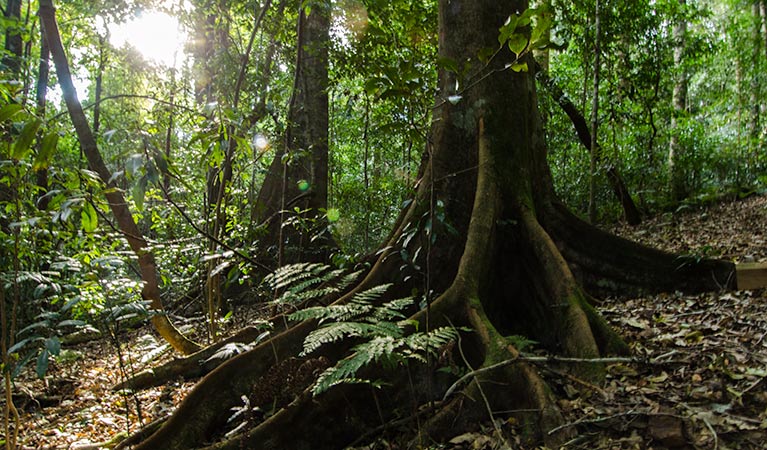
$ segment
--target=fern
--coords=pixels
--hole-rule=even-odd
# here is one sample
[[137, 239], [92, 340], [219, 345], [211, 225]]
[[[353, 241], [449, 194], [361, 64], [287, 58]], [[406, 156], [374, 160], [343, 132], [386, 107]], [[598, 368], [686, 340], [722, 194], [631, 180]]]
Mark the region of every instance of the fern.
[[311, 353], [323, 345], [339, 341], [345, 338], [356, 337], [368, 338], [378, 336], [401, 337], [402, 331], [400, 328], [393, 324], [380, 323], [376, 324], [357, 322], [335, 322], [319, 328], [310, 333], [305, 339], [304, 346], [301, 357]]
[[247, 344], [236, 342], [232, 342], [226, 344], [219, 349], [215, 353], [205, 360], [205, 362], [209, 362], [217, 359], [226, 360], [231, 358], [239, 354], [244, 353], [252, 349], [254, 345], [252, 344]]
[[[416, 299], [409, 297], [393, 300], [377, 305], [392, 285], [384, 284], [356, 293], [346, 304], [308, 307], [294, 312], [287, 317], [293, 321], [312, 319], [319, 320], [320, 327], [308, 334], [305, 339], [301, 356], [311, 354], [323, 346], [351, 338], [360, 342], [353, 347], [350, 355], [321, 373], [312, 389], [313, 394], [317, 395], [340, 383], [363, 383], [376, 385], [376, 382], [362, 378], [358, 374], [359, 370], [372, 363], [377, 363], [388, 369], [411, 361], [426, 362], [426, 355], [436, 353], [443, 346], [457, 338], [458, 330], [451, 328], [440, 328], [427, 333], [422, 332], [406, 333], [412, 322], [407, 320], [406, 310], [414, 305]], [[302, 263], [282, 267], [263, 279], [271, 289], [283, 292], [273, 303], [280, 305], [294, 305], [342, 291], [356, 281], [362, 271], [344, 275], [342, 270], [332, 270], [326, 265], [314, 263]]]
[[279, 298], [275, 299], [272, 303], [278, 305], [295, 305], [314, 300], [339, 292], [345, 289], [358, 278], [362, 271], [358, 271], [345, 275], [343, 270], [339, 269], [331, 270], [330, 266], [318, 263], [301, 263], [283, 266], [264, 278], [264, 283], [273, 291], [282, 292]]
[[340, 383], [374, 383], [370, 380], [359, 378], [358, 371], [363, 367], [374, 362], [379, 363], [385, 368], [392, 368], [411, 360], [426, 362], [426, 353], [435, 354], [442, 346], [457, 338], [458, 331], [452, 328], [439, 328], [428, 333], [418, 332], [406, 335], [406, 327], [409, 323], [403, 311], [413, 305], [415, 299], [411, 297], [389, 301], [380, 306], [374, 306], [371, 302], [379, 299], [391, 285], [381, 285], [356, 294], [348, 304], [307, 308], [291, 315], [290, 319], [299, 320], [311, 318], [320, 320], [323, 325], [309, 334], [305, 339], [302, 356], [312, 353], [324, 345], [350, 338], [366, 340], [353, 348], [350, 356], [340, 361], [334, 366], [323, 371], [312, 389], [313, 394], [317, 395]]

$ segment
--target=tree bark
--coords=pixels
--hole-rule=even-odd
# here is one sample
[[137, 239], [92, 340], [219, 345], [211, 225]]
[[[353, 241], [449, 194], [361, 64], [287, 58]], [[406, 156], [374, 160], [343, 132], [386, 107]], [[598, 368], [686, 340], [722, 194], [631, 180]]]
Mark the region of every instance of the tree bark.
[[324, 222], [319, 210], [327, 208], [328, 170], [328, 87], [330, 7], [326, 1], [311, 2], [311, 13], [307, 15], [302, 4], [298, 22], [298, 39], [294, 85], [288, 111], [285, 145], [276, 152], [255, 203], [257, 223], [263, 223], [266, 228], [260, 241], [262, 249], [271, 246], [277, 247], [276, 261], [279, 265], [304, 259], [320, 260], [324, 258], [322, 246], [333, 245], [328, 238], [319, 239], [319, 245], [308, 245], [309, 235], [284, 225], [287, 207], [299, 207], [303, 212], [297, 215], [303, 220]]
[[[3, 57], [2, 63], [8, 68], [9, 72], [17, 76], [21, 76], [21, 66], [23, 51], [23, 42], [21, 33], [17, 30], [20, 23], [16, 26], [5, 31], [5, 50], [9, 53]], [[7, 0], [5, 11], [5, 17], [10, 19], [21, 20], [21, 0]]]
[[[44, 118], [47, 104], [47, 94], [50, 71], [50, 53], [41, 19], [40, 24], [41, 29], [40, 36], [40, 59], [38, 69], [38, 75], [36, 89], [36, 112], [39, 118]], [[37, 201], [37, 208], [42, 211], [46, 210], [49, 202], [49, 197], [46, 195], [48, 190], [48, 168], [44, 167], [36, 170], [36, 183], [40, 190]]]
[[199, 350], [199, 346], [182, 335], [172, 324], [163, 310], [156, 264], [152, 253], [147, 249], [148, 245], [135, 222], [122, 193], [115, 185], [110, 172], [103, 160], [78, 98], [73, 84], [68, 61], [63, 47], [55, 18], [55, 10], [51, 0], [40, 0], [39, 15], [44, 24], [45, 35], [53, 58], [64, 99], [83, 151], [88, 160], [89, 168], [97, 173], [107, 188], [105, 195], [120, 230], [127, 240], [129, 245], [137, 257], [143, 283], [142, 296], [151, 302], [151, 307], [156, 313], [151, 320], [158, 332], [173, 348], [182, 353], [189, 354]]

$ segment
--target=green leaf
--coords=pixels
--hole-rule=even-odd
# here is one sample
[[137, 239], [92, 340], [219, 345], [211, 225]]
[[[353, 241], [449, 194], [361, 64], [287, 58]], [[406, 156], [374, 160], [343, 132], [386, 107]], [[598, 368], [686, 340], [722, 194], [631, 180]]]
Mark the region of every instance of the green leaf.
[[42, 120], [36, 118], [26, 123], [21, 133], [15, 142], [11, 157], [16, 160], [22, 160], [30, 150], [32, 143], [39, 128], [42, 124]]
[[546, 33], [551, 27], [552, 23], [552, 17], [550, 14], [540, 15], [535, 27], [532, 31], [531, 36], [531, 41], [536, 42], [540, 40]]
[[81, 212], [81, 225], [83, 230], [87, 233], [91, 233], [95, 231], [98, 225], [98, 217], [97, 213], [95, 209], [91, 203], [86, 203], [83, 208]]
[[527, 72], [528, 70], [528, 65], [526, 62], [522, 63], [518, 62], [516, 62], [509, 67], [515, 72]]
[[9, 355], [14, 353], [21, 349], [23, 347], [28, 343], [33, 342], [40, 341], [44, 338], [42, 338], [38, 336], [34, 336], [27, 338], [20, 341], [7, 350]]
[[497, 49], [490, 47], [486, 47], [481, 49], [478, 53], [478, 58], [481, 62], [486, 63], [490, 60], [495, 53]]
[[446, 70], [451, 72], [458, 73], [459, 70], [458, 63], [453, 59], [445, 57], [439, 57], [437, 61], [437, 66], [443, 68]]
[[526, 48], [529, 42], [527, 37], [522, 34], [514, 34], [509, 37], [508, 42], [508, 47], [515, 55], [519, 56]]
[[132, 192], [134, 200], [136, 207], [139, 211], [143, 210], [144, 201], [146, 192], [146, 183], [137, 183]]
[[43, 379], [47, 371], [49, 363], [49, 354], [46, 348], [39, 355], [37, 361], [36, 368], [36, 372], [39, 378]]
[[513, 35], [516, 29], [519, 20], [519, 16], [511, 15], [508, 19], [506, 23], [501, 27], [498, 39], [501, 46], [505, 44], [509, 38]]
[[0, 109], [0, 122], [3, 122], [7, 120], [23, 109], [22, 105], [18, 104], [8, 104], [1, 108]]
[[59, 134], [54, 132], [53, 133], [49, 133], [42, 138], [41, 146], [33, 165], [33, 170], [39, 170], [47, 168], [56, 149], [59, 138]]
[[58, 337], [54, 336], [47, 339], [45, 345], [45, 350], [50, 354], [55, 356], [59, 355], [61, 348], [61, 343]]

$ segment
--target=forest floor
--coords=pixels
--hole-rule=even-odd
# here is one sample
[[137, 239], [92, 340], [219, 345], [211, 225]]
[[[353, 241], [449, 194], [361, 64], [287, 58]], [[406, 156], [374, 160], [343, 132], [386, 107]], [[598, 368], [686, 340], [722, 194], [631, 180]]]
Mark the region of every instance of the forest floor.
[[[556, 392], [568, 426], [577, 429], [579, 437], [565, 446], [572, 449], [647, 449], [652, 448], [767, 449], [767, 290], [710, 293], [690, 297], [673, 292], [650, 297], [602, 301], [598, 309], [631, 344], [634, 360], [609, 364], [606, 385], [588, 385], [542, 364], [540, 371]], [[178, 382], [130, 395], [109, 389], [127, 374], [170, 360], [170, 353], [146, 327], [119, 334], [118, 340], [103, 339], [65, 348], [44, 381], [37, 380], [32, 373], [24, 373], [15, 385], [15, 403], [21, 414], [20, 442], [24, 448], [94, 450], [118, 436], [125, 435], [173, 410], [194, 384]], [[767, 197], [753, 197], [740, 201], [720, 203], [706, 208], [684, 210], [649, 219], [637, 228], [617, 226], [612, 231], [637, 241], [675, 252], [740, 261], [767, 261]], [[518, 423], [499, 416], [495, 424], [505, 435], [499, 439], [490, 420], [477, 426], [476, 432], [459, 436], [440, 448], [536, 448], [523, 441]], [[400, 448], [381, 439], [361, 449]], [[118, 343], [123, 364], [117, 354]], [[231, 324], [233, 329], [243, 322]]]

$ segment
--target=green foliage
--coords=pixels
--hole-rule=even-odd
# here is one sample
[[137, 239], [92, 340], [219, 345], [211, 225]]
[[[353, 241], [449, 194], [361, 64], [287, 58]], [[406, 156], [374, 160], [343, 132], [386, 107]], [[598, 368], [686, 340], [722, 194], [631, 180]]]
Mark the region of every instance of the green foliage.
[[294, 307], [308, 301], [317, 300], [328, 295], [341, 292], [350, 286], [360, 275], [361, 271], [349, 273], [342, 269], [334, 269], [330, 266], [319, 263], [299, 263], [281, 267], [264, 278], [263, 282], [271, 291], [279, 292], [280, 296], [273, 301], [275, 305], [286, 307], [290, 306]]
[[391, 285], [380, 285], [358, 293], [346, 304], [306, 308], [289, 315], [290, 320], [319, 319], [320, 327], [313, 331], [305, 338], [302, 356], [315, 352], [322, 346], [349, 339], [355, 339], [364, 341], [353, 347], [352, 354], [323, 372], [312, 389], [314, 395], [318, 395], [331, 387], [341, 383], [375, 383], [370, 380], [359, 378], [358, 371], [371, 363], [379, 363], [385, 368], [393, 368], [400, 364], [405, 364], [410, 360], [426, 362], [426, 353], [436, 353], [438, 349], [457, 338], [457, 329], [446, 327], [426, 332], [413, 332], [411, 328], [414, 324], [407, 320], [404, 311], [412, 307], [415, 301], [413, 297], [409, 297], [378, 304]]

